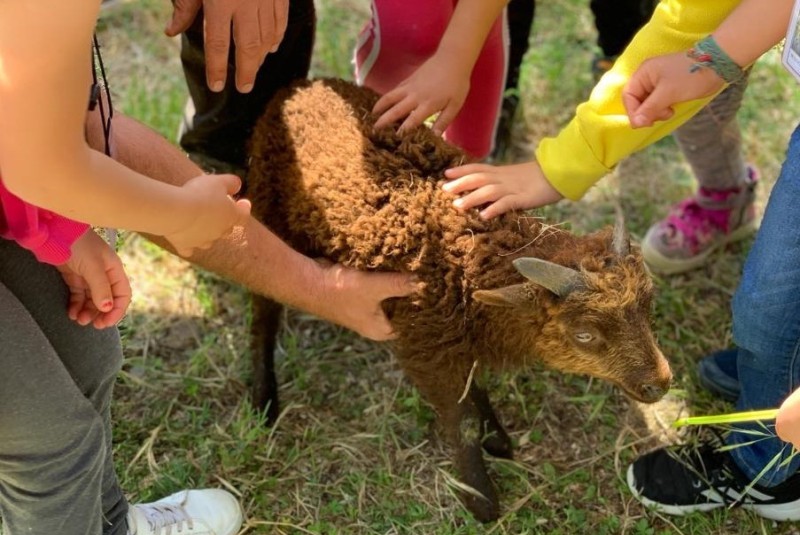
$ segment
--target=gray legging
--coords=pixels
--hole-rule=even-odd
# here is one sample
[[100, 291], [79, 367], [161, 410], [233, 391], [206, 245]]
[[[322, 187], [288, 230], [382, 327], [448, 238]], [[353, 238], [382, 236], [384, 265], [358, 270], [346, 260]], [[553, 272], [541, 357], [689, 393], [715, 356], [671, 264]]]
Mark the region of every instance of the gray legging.
[[110, 403], [115, 377], [121, 366], [122, 356], [118, 331], [114, 328], [102, 330], [79, 326], [68, 318], [66, 312], [68, 293], [59, 273], [51, 266], [39, 263], [30, 253], [12, 242], [0, 239], [0, 510], [6, 535], [120, 535], [126, 533], [127, 504], [119, 487], [112, 460], [110, 414]]

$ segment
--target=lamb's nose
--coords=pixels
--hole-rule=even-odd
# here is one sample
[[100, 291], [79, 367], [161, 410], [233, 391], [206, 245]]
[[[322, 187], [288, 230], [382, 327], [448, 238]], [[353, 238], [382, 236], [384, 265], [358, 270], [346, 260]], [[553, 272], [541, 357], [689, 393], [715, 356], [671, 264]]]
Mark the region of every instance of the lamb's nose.
[[640, 393], [644, 401], [651, 403], [657, 401], [663, 397], [666, 393], [668, 389], [654, 384], [645, 384], [640, 387]]

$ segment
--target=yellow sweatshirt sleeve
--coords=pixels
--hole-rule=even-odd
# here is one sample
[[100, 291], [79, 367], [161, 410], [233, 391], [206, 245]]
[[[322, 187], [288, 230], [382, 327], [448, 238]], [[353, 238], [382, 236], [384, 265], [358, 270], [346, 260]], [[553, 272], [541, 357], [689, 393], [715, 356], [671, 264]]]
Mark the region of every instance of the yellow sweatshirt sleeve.
[[600, 80], [587, 101], [577, 107], [575, 117], [556, 137], [543, 139], [536, 150], [536, 157], [548, 181], [566, 198], [577, 200], [593, 185], [624, 158], [666, 136], [680, 126], [710, 101], [712, 97], [683, 103], [673, 106], [675, 113], [672, 118], [647, 128], [632, 129], [622, 103], [622, 90], [628, 80], [642, 62], [651, 57], [686, 50], [697, 41], [713, 32], [740, 2], [740, 0], [661, 0], [651, 20], [640, 30], [609, 72]]

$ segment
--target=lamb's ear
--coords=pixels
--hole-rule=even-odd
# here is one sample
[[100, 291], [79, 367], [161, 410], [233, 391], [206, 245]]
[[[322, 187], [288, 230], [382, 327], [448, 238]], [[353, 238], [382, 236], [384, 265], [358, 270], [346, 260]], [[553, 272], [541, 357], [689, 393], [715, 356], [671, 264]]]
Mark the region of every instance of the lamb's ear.
[[493, 306], [512, 307], [522, 306], [530, 303], [531, 299], [529, 291], [525, 289], [526, 284], [518, 284], [490, 290], [476, 290], [472, 295], [475, 300], [482, 303]]
[[612, 237], [612, 241], [611, 246], [612, 250], [616, 255], [625, 258], [630, 252], [630, 237], [625, 227], [624, 218], [621, 210], [618, 210], [616, 216]]
[[531, 257], [521, 257], [512, 262], [517, 271], [532, 282], [546, 288], [557, 295], [563, 297], [584, 284], [583, 276], [579, 271], [544, 260]]

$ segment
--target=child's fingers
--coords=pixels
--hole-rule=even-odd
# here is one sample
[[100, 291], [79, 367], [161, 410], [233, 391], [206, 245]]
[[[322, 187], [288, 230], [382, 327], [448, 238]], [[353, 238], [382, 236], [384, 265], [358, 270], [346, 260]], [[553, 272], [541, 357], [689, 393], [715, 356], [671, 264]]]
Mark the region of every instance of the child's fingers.
[[104, 328], [116, 325], [124, 316], [131, 302], [132, 296], [132, 291], [129, 280], [120, 261], [117, 258], [112, 260], [106, 271], [109, 283], [111, 287], [113, 296], [113, 308], [109, 311], [95, 318], [93, 325], [97, 328]]
[[236, 201], [236, 209], [239, 215], [239, 223], [243, 224], [249, 219], [251, 212], [252, 206], [251, 202], [247, 199], [240, 199]]
[[467, 175], [486, 172], [494, 168], [492, 166], [487, 164], [477, 163], [473, 163], [450, 168], [445, 171], [445, 176], [451, 179], [455, 179], [463, 177]]
[[486, 220], [488, 220], [501, 215], [507, 212], [521, 207], [521, 203], [518, 202], [515, 196], [510, 195], [502, 197], [479, 212], [480, 217]]
[[460, 111], [460, 107], [451, 101], [441, 112], [432, 126], [432, 131], [437, 135], [441, 136], [446, 129], [453, 121]]
[[622, 92], [622, 99], [624, 108], [633, 128], [637, 128], [638, 126], [634, 124], [633, 120], [642, 103], [642, 101], [635, 95], [626, 91]]
[[379, 129], [394, 123], [407, 116], [415, 110], [417, 104], [412, 98], [405, 98], [395, 104], [381, 115], [375, 123], [374, 128]]
[[673, 113], [671, 106], [674, 102], [670, 96], [668, 91], [657, 86], [655, 89], [641, 104], [630, 119], [631, 124], [634, 128], [646, 126], [650, 126], [656, 121], [671, 117]]
[[490, 184], [479, 188], [464, 196], [453, 201], [453, 205], [458, 209], [464, 211], [479, 206], [496, 201], [506, 195], [497, 184]]
[[407, 116], [405, 120], [398, 129], [398, 134], [414, 128], [420, 125], [429, 117], [439, 111], [438, 107], [429, 103], [423, 103], [414, 108]]
[[83, 309], [88, 299], [86, 288], [81, 285], [82, 281], [79, 282], [75, 281], [71, 283], [68, 282], [68, 286], [70, 294], [67, 313], [69, 318], [74, 321], [77, 321], [80, 313]]
[[399, 102], [401, 102], [405, 97], [405, 93], [401, 87], [398, 87], [390, 91], [380, 97], [373, 107], [372, 112], [375, 115], [380, 115], [391, 108]]
[[[442, 185], [442, 189], [449, 193], [457, 194], [476, 189], [487, 185], [492, 182], [490, 175], [488, 175], [482, 172], [472, 172], [450, 181]], [[444, 175], [448, 176], [451, 170], [447, 170]], [[458, 170], [462, 168], [454, 168]]]
[[81, 275], [84, 279], [88, 288], [88, 293], [92, 302], [98, 311], [103, 312], [108, 312], [113, 309], [114, 301], [111, 285], [103, 262], [98, 262], [93, 261], [84, 263]]
[[233, 195], [237, 193], [241, 188], [242, 181], [238, 176], [231, 174], [227, 174], [223, 175], [215, 175], [221, 179], [228, 195]]

